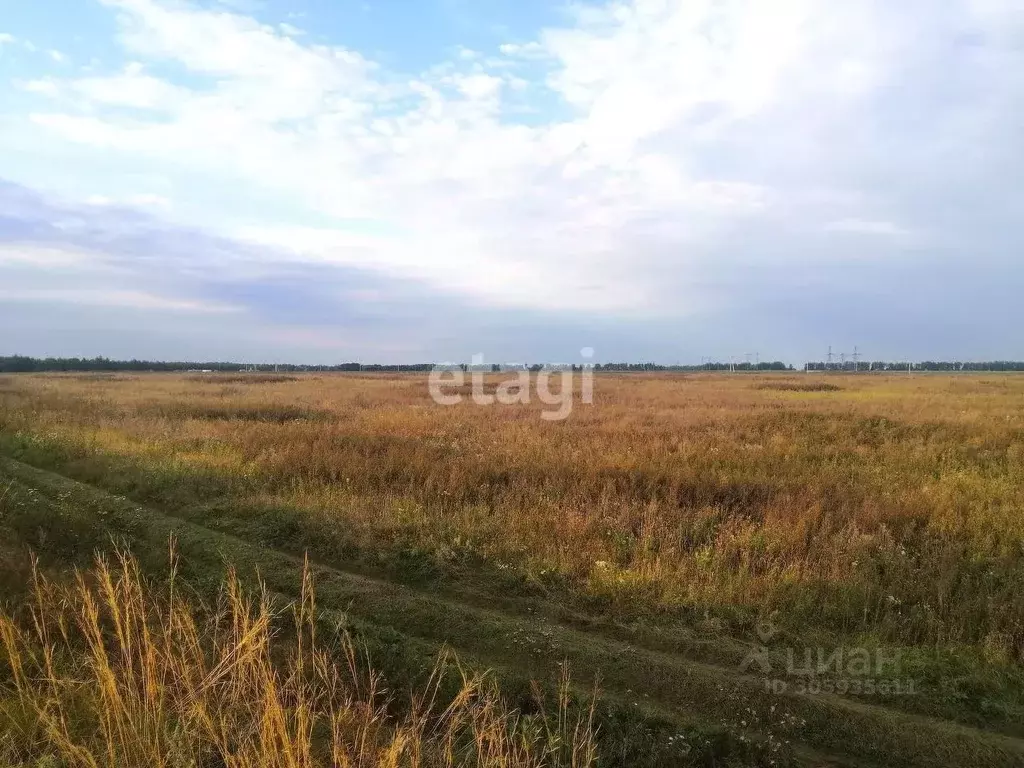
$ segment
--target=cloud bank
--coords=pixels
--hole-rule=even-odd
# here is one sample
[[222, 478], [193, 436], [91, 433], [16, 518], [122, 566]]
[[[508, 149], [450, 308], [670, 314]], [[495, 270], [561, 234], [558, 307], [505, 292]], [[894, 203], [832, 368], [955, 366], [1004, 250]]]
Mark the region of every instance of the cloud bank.
[[[500, 358], [558, 355], [592, 345], [603, 359], [650, 357], [669, 362], [761, 350], [768, 356], [819, 357], [826, 344], [859, 346], [873, 357], [1024, 357], [1015, 329], [1024, 318], [1016, 300], [1024, 281], [1017, 245], [1024, 231], [1024, 157], [1018, 135], [1024, 111], [1024, 10], [1007, 0], [876, 2], [653, 0], [568, 6], [558, 24], [485, 48], [472, 41], [426, 70], [412, 72], [279, 19], [173, 0], [101, 0], [111, 29], [108, 63], [22, 71], [8, 83], [20, 106], [0, 120], [0, 145], [19, 150], [21, 159], [4, 165], [0, 227], [0, 305], [74, 310], [79, 317], [132, 316], [153, 333], [108, 330], [107, 343], [155, 358], [170, 343], [201, 358], [263, 348], [294, 359], [351, 354], [375, 359], [465, 357], [480, 349]], [[52, 322], [4, 341], [24, 352], [67, 351]], [[210, 322], [224, 328], [216, 349], [199, 355], [212, 336], [196, 331]]]

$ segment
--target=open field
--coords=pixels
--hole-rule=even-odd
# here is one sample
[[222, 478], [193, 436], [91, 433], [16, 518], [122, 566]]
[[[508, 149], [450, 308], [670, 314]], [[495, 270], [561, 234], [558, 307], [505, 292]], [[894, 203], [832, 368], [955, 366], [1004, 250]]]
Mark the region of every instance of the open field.
[[[168, 534], [180, 539], [183, 572], [193, 581], [218, 580], [222, 556], [284, 595], [298, 595], [303, 551], [315, 562], [322, 606], [358, 623], [378, 647], [431, 658], [442, 642], [497, 674], [510, 692], [532, 679], [554, 680], [564, 660], [583, 689], [601, 675], [604, 764], [761, 763], [880, 765], [1022, 765], [1024, 754], [1024, 378], [1011, 375], [598, 375], [593, 406], [578, 404], [565, 421], [543, 421], [539, 406], [436, 405], [422, 375], [153, 375], [7, 375], [0, 380], [0, 521], [10, 541], [28, 544], [55, 562], [76, 562], [114, 535], [128, 539], [144, 566], [158, 572]], [[826, 664], [812, 676], [803, 659], [820, 653], [842, 663], [856, 653], [899, 659], [881, 671]], [[850, 686], [850, 677], [911, 687]], [[385, 666], [407, 671], [414, 662], [387, 658]]]

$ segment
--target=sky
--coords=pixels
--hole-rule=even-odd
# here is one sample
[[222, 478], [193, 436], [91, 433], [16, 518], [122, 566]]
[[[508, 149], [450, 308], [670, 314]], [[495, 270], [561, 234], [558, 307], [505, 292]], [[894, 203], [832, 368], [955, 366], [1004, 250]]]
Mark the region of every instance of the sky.
[[598, 361], [700, 362], [702, 358], [804, 361], [858, 348], [864, 359], [1024, 359], [1024, 6], [1017, 0], [646, 0], [603, 2], [543, 0], [0, 0], [0, 354], [314, 363], [467, 360], [576, 362], [586, 346]]

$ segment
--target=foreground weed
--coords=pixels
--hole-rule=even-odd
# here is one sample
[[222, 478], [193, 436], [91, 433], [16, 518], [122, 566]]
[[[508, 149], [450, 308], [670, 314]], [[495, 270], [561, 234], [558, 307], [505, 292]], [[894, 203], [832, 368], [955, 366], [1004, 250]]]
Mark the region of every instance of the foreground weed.
[[[308, 568], [289, 622], [266, 592], [251, 596], [229, 572], [216, 604], [208, 606], [185, 592], [173, 575], [157, 588], [143, 578], [136, 560], [122, 553], [112, 561], [99, 559], [91, 571], [78, 574], [72, 583], [50, 580], [34, 569], [30, 603], [0, 616], [0, 763], [18, 765], [57, 765], [87, 768], [222, 766], [229, 768], [284, 768], [410, 766], [586, 767], [595, 763], [594, 731], [586, 715], [568, 717], [564, 696], [557, 712], [539, 723], [505, 704], [490, 676], [468, 672], [450, 655], [441, 656], [426, 685], [403, 703], [345, 635], [330, 644], [320, 639], [314, 590]], [[457, 684], [453, 697], [447, 691], [453, 676]]]

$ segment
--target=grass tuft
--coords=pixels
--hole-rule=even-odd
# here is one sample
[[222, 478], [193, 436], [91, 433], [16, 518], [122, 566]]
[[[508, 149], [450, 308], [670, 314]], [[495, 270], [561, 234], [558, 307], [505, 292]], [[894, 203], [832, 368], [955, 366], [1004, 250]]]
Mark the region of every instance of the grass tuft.
[[[490, 675], [466, 672], [450, 654], [442, 655], [425, 685], [402, 703], [345, 634], [324, 638], [309, 569], [305, 570], [300, 598], [285, 611], [266, 593], [248, 594], [230, 571], [214, 604], [205, 604], [180, 585], [173, 574], [157, 587], [145, 579], [136, 560], [122, 553], [113, 560], [98, 559], [91, 571], [79, 573], [71, 583], [49, 579], [34, 568], [30, 599], [21, 610], [0, 612], [0, 760], [4, 765], [119, 766], [224, 766], [230, 768], [312, 768], [322, 766], [431, 766], [584, 767], [595, 763], [593, 712], [569, 716], [566, 678], [559, 706], [546, 716], [527, 716], [503, 701]], [[452, 695], [444, 689], [453, 676], [458, 681]]]

